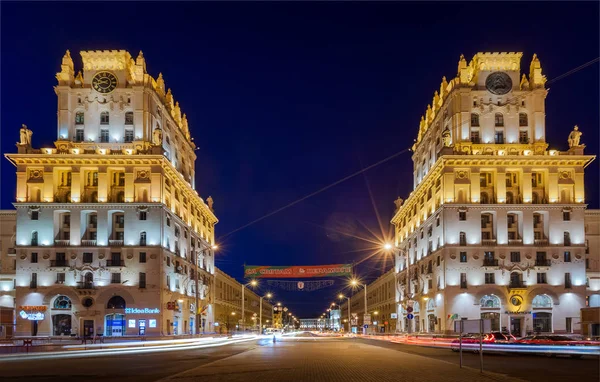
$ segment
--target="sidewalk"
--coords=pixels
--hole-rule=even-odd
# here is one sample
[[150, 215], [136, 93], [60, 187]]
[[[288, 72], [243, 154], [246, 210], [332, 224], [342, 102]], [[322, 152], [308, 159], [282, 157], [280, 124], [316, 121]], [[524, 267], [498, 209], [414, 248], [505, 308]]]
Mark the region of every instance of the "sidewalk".
[[522, 381], [499, 374], [491, 373], [481, 374], [477, 371], [466, 368], [461, 369], [455, 365], [425, 357], [389, 350], [376, 346], [359, 343], [350, 339], [331, 341], [308, 339], [301, 341], [285, 341], [274, 343], [266, 342], [252, 350], [163, 379], [161, 382], [214, 381], [258, 381], [262, 382], [291, 380], [298, 381], [345, 381], [377, 382], [418, 381], [465, 382]]

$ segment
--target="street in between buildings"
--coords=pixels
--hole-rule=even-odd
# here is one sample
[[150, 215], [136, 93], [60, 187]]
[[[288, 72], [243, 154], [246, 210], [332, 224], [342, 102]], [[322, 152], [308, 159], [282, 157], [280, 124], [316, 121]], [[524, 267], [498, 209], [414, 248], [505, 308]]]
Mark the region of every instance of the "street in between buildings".
[[599, 377], [599, 358], [570, 359], [535, 356], [484, 355], [485, 373], [479, 374], [478, 355], [465, 353], [464, 358], [466, 368], [460, 369], [458, 365], [458, 354], [446, 349], [438, 349], [361, 339], [319, 337], [306, 334], [298, 336], [283, 338], [274, 343], [270, 337], [255, 341], [212, 348], [130, 355], [116, 355], [88, 358], [81, 362], [73, 362], [73, 358], [11, 361], [1, 363], [3, 381], [47, 381], [60, 379], [66, 381], [162, 381], [284, 381], [288, 380], [303, 381], [514, 381], [520, 380], [535, 381], [597, 381]]

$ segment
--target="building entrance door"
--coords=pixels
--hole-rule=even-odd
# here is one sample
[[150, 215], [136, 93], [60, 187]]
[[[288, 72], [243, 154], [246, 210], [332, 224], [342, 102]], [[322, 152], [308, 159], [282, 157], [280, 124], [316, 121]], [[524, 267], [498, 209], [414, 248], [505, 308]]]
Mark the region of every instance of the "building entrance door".
[[511, 317], [510, 322], [510, 333], [515, 336], [517, 337], [521, 336], [521, 318], [519, 318]]
[[92, 320], [84, 320], [83, 323], [83, 334], [85, 337], [89, 337], [94, 335], [94, 321]]

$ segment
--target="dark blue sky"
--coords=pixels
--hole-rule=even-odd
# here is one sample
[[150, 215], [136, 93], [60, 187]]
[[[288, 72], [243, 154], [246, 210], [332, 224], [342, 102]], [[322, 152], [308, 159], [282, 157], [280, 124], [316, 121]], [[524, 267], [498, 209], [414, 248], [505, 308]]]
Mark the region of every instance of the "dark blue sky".
[[[218, 219], [217, 236], [223, 235], [277, 208], [409, 146], [417, 134], [419, 120], [443, 76], [454, 77], [461, 52], [469, 59], [478, 51], [523, 51], [522, 70], [527, 73], [532, 54], [537, 53], [549, 80], [599, 56], [599, 3], [403, 3], [141, 3], [1, 3], [1, 101], [2, 153], [14, 151], [21, 122], [32, 128], [34, 147], [50, 147], [56, 136], [56, 99], [53, 88], [63, 53], [70, 48], [77, 68], [81, 66], [79, 50], [128, 49], [135, 57], [140, 49], [145, 53], [148, 72], [154, 76], [161, 72], [189, 120], [191, 132], [200, 148], [196, 164], [197, 188], [202, 197], [213, 196]], [[395, 197], [406, 197], [412, 188], [412, 161], [408, 153], [222, 240], [216, 265], [240, 280], [243, 263], [281, 265], [356, 262], [371, 252], [353, 252], [373, 245], [327, 231], [324, 227], [337, 227], [365, 237], [388, 232]], [[552, 84], [547, 101], [547, 135], [551, 148], [567, 149], [567, 136], [574, 124], [580, 125], [587, 154], [599, 153], [599, 68], [596, 64]], [[322, 312], [345, 283], [341, 281], [320, 293], [291, 293], [272, 291], [296, 313], [304, 317]], [[14, 168], [2, 157], [1, 208], [11, 208], [15, 187]], [[587, 169], [587, 194], [591, 207], [598, 208], [598, 160]], [[357, 271], [367, 282], [376, 278], [385, 266], [382, 257], [361, 264]]]

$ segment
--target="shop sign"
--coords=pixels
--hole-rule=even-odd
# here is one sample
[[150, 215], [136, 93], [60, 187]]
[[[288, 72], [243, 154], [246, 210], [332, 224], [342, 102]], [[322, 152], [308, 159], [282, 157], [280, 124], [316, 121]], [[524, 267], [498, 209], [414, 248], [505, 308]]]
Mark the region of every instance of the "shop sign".
[[160, 312], [161, 311], [157, 308], [126, 308], [125, 310], [125, 314], [159, 314]]
[[152, 328], [156, 328], [157, 324], [157, 320], [155, 319], [150, 319], [149, 322], [149, 327]]
[[369, 325], [367, 324], [371, 324], [371, 315], [369, 314], [365, 314], [363, 317], [363, 323]]
[[131, 328], [135, 328], [136, 326], [136, 320], [134, 319], [129, 319], [128, 322], [128, 327]]
[[399, 318], [398, 317], [397, 313], [391, 313], [391, 317], [389, 318], [395, 319]]
[[20, 310], [19, 314], [21, 318], [33, 321], [42, 321], [45, 317], [44, 311], [48, 310], [46, 306], [20, 306], [19, 309]]
[[516, 315], [523, 315], [530, 314], [533, 312], [529, 311], [505, 311], [505, 314]]

